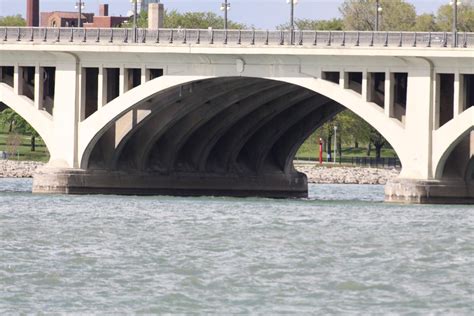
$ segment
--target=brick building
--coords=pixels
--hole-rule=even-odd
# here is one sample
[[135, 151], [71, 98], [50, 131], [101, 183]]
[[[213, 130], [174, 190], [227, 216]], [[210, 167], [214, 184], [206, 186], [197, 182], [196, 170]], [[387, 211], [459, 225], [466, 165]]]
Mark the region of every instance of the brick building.
[[[108, 4], [103, 4], [99, 6], [99, 13], [97, 16], [93, 13], [82, 13], [81, 18], [81, 24], [86, 28], [104, 28], [119, 27], [130, 18], [126, 17], [118, 16], [109, 16], [109, 8]], [[41, 27], [77, 27], [78, 16], [78, 12], [52, 11], [54, 12], [41, 12]]]

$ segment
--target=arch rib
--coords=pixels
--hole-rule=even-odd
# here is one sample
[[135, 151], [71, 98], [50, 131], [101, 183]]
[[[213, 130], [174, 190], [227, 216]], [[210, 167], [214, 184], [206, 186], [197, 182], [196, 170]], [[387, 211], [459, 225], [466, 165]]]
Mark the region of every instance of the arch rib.
[[14, 93], [13, 89], [4, 83], [0, 83], [0, 102], [4, 103], [29, 123], [38, 133], [43, 140], [49, 151], [53, 150], [53, 121], [51, 115], [45, 111], [35, 109], [33, 101], [24, 96], [20, 96]]
[[124, 114], [132, 109], [136, 108], [140, 103], [154, 95], [173, 87], [192, 82], [197, 81], [214, 78], [213, 76], [164, 76], [152, 80], [137, 87], [129, 91], [123, 95], [115, 99], [85, 120], [79, 124], [79, 148], [78, 155], [80, 159], [79, 164], [83, 169], [87, 162], [92, 149], [100, 138], [115, 121]]
[[471, 107], [447, 123], [437, 130], [433, 132], [433, 163], [435, 179], [441, 179], [446, 160], [451, 152], [460, 141], [468, 134], [472, 131], [474, 131], [474, 107]]

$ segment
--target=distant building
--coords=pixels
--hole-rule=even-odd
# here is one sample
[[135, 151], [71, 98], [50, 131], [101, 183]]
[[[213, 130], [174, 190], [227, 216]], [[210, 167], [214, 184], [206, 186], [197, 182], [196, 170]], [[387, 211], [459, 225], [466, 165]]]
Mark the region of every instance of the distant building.
[[27, 12], [26, 14], [27, 18], [27, 26], [31, 27], [35, 27], [39, 26], [39, 0], [27, 0], [27, 6], [26, 4]]
[[[99, 6], [99, 15], [95, 17], [94, 13], [82, 13], [81, 18], [81, 24], [86, 28], [108, 28], [121, 26], [129, 18], [120, 16], [109, 16], [109, 8], [108, 4], [103, 4]], [[55, 11], [51, 12], [41, 12], [41, 27], [77, 27], [78, 16], [78, 12], [72, 11], [65, 12], [63, 11]]]

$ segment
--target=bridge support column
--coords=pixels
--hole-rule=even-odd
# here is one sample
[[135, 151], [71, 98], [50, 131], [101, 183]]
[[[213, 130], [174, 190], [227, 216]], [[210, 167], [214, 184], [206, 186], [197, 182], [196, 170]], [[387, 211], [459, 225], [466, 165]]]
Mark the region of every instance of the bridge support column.
[[433, 163], [433, 131], [437, 125], [433, 117], [438, 118], [436, 104], [439, 97], [434, 94], [440, 91], [435, 87], [440, 84], [435, 82], [432, 70], [428, 69], [415, 69], [409, 72], [407, 98], [407, 110], [406, 114], [404, 142], [400, 149], [399, 155], [402, 161], [402, 171], [399, 178], [391, 181], [385, 186], [385, 198], [387, 202], [433, 204], [474, 204], [474, 188], [473, 183], [460, 178], [436, 178]]
[[14, 93], [18, 95], [19, 95], [22, 90], [22, 87], [20, 86], [22, 83], [22, 81], [20, 75], [20, 68], [17, 63], [17, 65], [14, 66], [13, 85]]
[[55, 94], [53, 118], [54, 141], [50, 149], [51, 158], [49, 163], [46, 168], [78, 168], [77, 150], [78, 136], [79, 108], [79, 77], [77, 68], [75, 62], [57, 64], [55, 79]]
[[393, 73], [389, 72], [386, 72], [385, 77], [385, 87], [384, 104], [384, 108], [386, 116], [390, 118], [394, 116], [394, 93], [395, 79]]
[[44, 88], [43, 90], [44, 82], [44, 68], [37, 65], [35, 68], [35, 77], [34, 82], [35, 80], [34, 89], [34, 101], [35, 107], [36, 109], [41, 110], [43, 106], [43, 102], [44, 94], [43, 96]]

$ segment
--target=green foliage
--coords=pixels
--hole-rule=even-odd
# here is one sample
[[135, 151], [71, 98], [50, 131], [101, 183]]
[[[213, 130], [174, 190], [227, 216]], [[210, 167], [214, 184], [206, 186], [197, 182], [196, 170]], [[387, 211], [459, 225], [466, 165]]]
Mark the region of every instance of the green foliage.
[[[295, 24], [296, 28], [302, 30], [342, 30], [344, 25], [342, 19], [322, 20], [300, 19], [296, 19]], [[290, 23], [286, 23], [281, 25], [277, 26], [277, 29], [282, 30], [289, 29]]]
[[[461, 32], [474, 32], [474, 0], [464, 0], [461, 5], [458, 6], [458, 30]], [[438, 10], [436, 21], [438, 25], [440, 30], [448, 32], [452, 30], [453, 12], [453, 8], [450, 4], [441, 6]]]
[[23, 118], [16, 113], [16, 112], [9, 108], [8, 108], [0, 112], [0, 124], [2, 124], [4, 128], [7, 128], [7, 131], [11, 134], [18, 134], [27, 135], [31, 137], [31, 151], [35, 151], [36, 145], [36, 138], [39, 137], [38, 133], [34, 130], [32, 126], [26, 122]]
[[421, 32], [435, 32], [440, 31], [440, 29], [436, 22], [436, 16], [432, 14], [424, 14], [417, 16], [415, 25], [413, 29], [414, 31]]
[[[414, 5], [411, 4], [404, 0], [380, 0], [380, 4], [383, 10], [380, 14], [379, 30], [402, 31], [410, 30], [414, 28], [416, 23], [416, 11]], [[375, 29], [376, 4], [376, 0], [345, 0], [339, 9], [343, 17], [344, 27], [347, 30], [371, 31]]]
[[0, 17], [0, 26], [26, 26], [26, 22], [25, 19], [23, 19], [21, 15], [16, 15], [14, 16], [8, 16]]
[[[181, 13], [175, 10], [170, 11], [166, 10], [164, 20], [164, 28], [175, 28], [198, 29], [206, 29], [210, 27], [217, 29], [224, 29], [224, 18], [212, 12], [191, 12]], [[137, 27], [144, 28], [148, 27], [148, 16], [146, 12], [142, 12], [137, 19]], [[243, 29], [247, 28], [246, 25], [228, 20], [228, 29]], [[130, 20], [121, 26], [129, 28], [133, 26], [133, 16]]]
[[[142, 28], [147, 28], [148, 26], [148, 16], [147, 12], [144, 11], [140, 13], [137, 18], [137, 27]], [[132, 28], [133, 26], [133, 16], [131, 16], [128, 21], [124, 22], [121, 26], [121, 27], [126, 28]]]
[[[180, 13], [175, 10], [170, 11], [166, 11], [165, 15], [165, 19], [164, 23], [166, 28], [178, 28], [178, 27], [190, 29], [206, 29], [210, 27], [218, 29], [224, 29], [224, 18], [214, 13], [210, 12], [194, 12]], [[245, 29], [246, 27], [244, 24], [238, 23], [228, 20], [228, 29]]]

